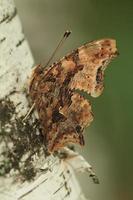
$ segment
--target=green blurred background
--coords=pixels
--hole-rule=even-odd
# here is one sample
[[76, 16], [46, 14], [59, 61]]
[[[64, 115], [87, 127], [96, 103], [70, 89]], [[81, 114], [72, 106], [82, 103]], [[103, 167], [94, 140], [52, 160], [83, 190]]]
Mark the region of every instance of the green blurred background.
[[132, 184], [133, 175], [132, 171], [133, 167], [133, 155], [132, 157], [133, 147], [132, 143], [133, 137], [133, 121], [132, 123], [133, 115], [133, 87], [133, 31], [133, 0], [128, 0], [124, 1], [120, 0], [81, 0], [83, 1], [74, 0], [15, 0], [16, 5], [23, 25], [25, 34], [28, 40], [35, 59], [35, 63], [40, 63], [40, 61], [46, 62], [55, 48], [58, 41], [61, 36], [66, 29], [71, 29], [73, 33], [58, 54], [57, 53], [56, 59], [60, 58], [68, 52], [88, 41], [107, 37], [111, 37], [117, 39], [117, 44], [120, 54], [120, 56], [112, 62], [106, 72], [105, 83], [106, 81], [105, 88], [103, 95], [95, 99], [88, 97], [92, 102], [95, 118], [91, 126], [86, 131], [85, 137], [86, 145], [84, 149], [78, 148], [78, 149], [93, 166], [100, 180], [100, 185], [94, 185], [87, 174], [78, 175], [85, 195], [92, 200], [126, 200], [133, 199], [133, 182]]

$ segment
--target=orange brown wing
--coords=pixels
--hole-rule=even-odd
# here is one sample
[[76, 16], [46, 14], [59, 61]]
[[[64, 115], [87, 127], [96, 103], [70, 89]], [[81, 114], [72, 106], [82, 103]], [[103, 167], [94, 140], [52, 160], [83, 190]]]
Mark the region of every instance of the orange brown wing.
[[81, 145], [84, 145], [83, 131], [86, 126], [90, 124], [93, 118], [90, 103], [76, 92], [75, 93], [75, 89], [84, 90], [89, 94], [94, 97], [98, 96], [102, 93], [103, 89], [103, 83], [104, 71], [107, 65], [117, 54], [116, 44], [115, 40], [111, 39], [104, 39], [96, 41], [86, 44], [75, 50], [56, 63], [44, 70], [42, 66], [37, 66], [34, 70], [31, 78], [30, 87], [30, 95], [32, 99], [36, 106], [39, 116], [40, 123], [42, 128], [42, 133], [44, 136], [46, 141], [46, 145], [49, 152], [53, 152], [63, 147], [69, 143], [77, 143]]

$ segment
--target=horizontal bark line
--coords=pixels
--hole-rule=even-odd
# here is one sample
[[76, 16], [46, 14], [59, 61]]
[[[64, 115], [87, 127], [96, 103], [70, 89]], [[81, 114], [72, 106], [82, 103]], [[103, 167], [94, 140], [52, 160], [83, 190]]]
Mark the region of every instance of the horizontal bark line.
[[17, 14], [17, 9], [15, 8], [11, 14], [12, 15], [7, 14], [4, 16], [3, 17], [3, 18], [0, 22], [0, 24], [6, 21], [6, 23], [9, 23]]

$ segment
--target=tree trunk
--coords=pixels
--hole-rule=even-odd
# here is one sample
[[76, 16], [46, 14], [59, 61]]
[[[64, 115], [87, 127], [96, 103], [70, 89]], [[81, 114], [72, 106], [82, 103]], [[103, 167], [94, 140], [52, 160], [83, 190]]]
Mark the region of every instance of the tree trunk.
[[24, 123], [22, 120], [28, 109], [28, 96], [25, 89], [27, 84], [28, 76], [30, 75], [31, 69], [34, 64], [34, 61], [29, 47], [24, 35], [14, 2], [11, 0], [0, 0], [0, 153], [0, 199], [3, 200], [17, 199], [30, 200], [41, 199], [52, 200], [60, 200], [64, 199], [69, 200], [85, 200], [78, 182], [75, 176], [74, 168], [79, 169], [83, 168], [91, 173], [89, 164], [78, 154], [66, 149], [64, 155], [69, 154], [69, 159], [61, 159], [52, 155], [45, 158], [45, 151], [42, 136], [40, 135], [36, 125], [36, 121], [33, 116]]

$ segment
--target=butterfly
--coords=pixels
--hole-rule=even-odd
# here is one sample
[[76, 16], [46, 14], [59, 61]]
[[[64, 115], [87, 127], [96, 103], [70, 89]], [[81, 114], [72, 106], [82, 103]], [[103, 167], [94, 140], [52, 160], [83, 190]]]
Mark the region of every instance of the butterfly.
[[116, 40], [108, 38], [94, 41], [87, 43], [78, 48], [74, 50], [70, 53], [57, 62], [48, 67], [45, 70], [42, 65], [39, 65], [34, 68], [30, 79], [29, 92], [32, 100], [38, 113], [40, 125], [41, 125], [41, 131], [45, 139], [46, 146], [47, 150], [51, 153], [57, 151], [70, 143], [76, 143], [82, 146], [85, 144], [83, 133], [85, 128], [90, 125], [93, 119], [93, 115], [90, 102], [81, 95], [77, 90], [83, 91], [87, 93], [93, 97], [98, 97], [102, 92], [104, 88], [104, 72], [109, 62], [119, 54], [116, 47]]

